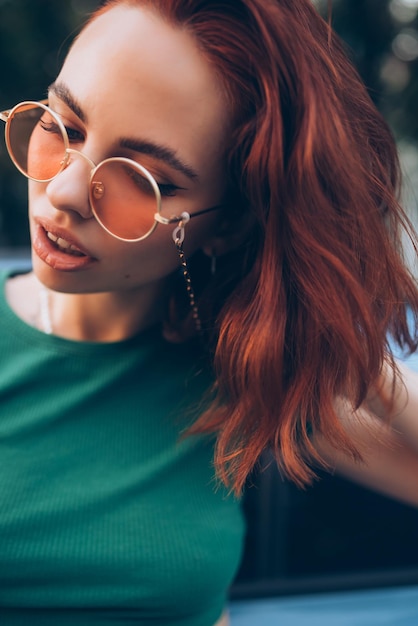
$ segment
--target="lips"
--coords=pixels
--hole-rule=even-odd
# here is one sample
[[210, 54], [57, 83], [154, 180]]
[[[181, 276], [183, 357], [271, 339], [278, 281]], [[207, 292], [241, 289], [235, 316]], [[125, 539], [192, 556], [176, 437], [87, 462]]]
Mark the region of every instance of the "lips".
[[67, 232], [52, 225], [37, 223], [32, 240], [32, 248], [35, 254], [43, 261], [53, 269], [63, 271], [76, 271], [85, 268], [97, 260], [70, 235]]

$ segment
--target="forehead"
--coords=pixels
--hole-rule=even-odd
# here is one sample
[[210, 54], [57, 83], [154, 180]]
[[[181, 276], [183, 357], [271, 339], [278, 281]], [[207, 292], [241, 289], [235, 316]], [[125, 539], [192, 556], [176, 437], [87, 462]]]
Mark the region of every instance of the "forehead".
[[75, 42], [67, 58], [60, 75], [80, 103], [87, 108], [86, 115], [99, 113], [112, 119], [112, 128], [125, 132], [124, 125], [134, 123], [135, 127], [152, 135], [154, 139], [177, 144], [181, 138], [183, 149], [193, 151], [192, 143], [204, 143], [208, 154], [216, 152], [223, 143], [230, 116], [222, 85], [214, 70], [200, 51], [192, 35], [185, 30], [170, 25], [150, 9], [119, 5], [100, 16], [87, 26]]

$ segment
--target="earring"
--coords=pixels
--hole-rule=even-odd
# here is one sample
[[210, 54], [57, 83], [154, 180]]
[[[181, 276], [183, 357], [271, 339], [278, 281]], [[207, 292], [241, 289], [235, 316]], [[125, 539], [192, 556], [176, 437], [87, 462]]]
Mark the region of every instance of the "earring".
[[185, 231], [184, 225], [190, 220], [190, 216], [187, 212], [181, 213], [181, 218], [177, 226], [172, 233], [173, 240], [177, 250], [182, 268], [182, 272], [185, 280], [187, 293], [189, 298], [189, 302], [192, 310], [192, 314], [197, 332], [200, 333], [202, 329], [202, 326], [197, 305], [189, 271], [186, 258], [184, 253], [183, 246]]

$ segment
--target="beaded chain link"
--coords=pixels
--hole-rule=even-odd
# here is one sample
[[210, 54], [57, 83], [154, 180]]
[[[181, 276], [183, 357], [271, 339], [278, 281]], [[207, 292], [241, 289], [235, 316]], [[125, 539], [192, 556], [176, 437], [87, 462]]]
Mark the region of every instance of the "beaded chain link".
[[202, 325], [199, 313], [188, 267], [183, 247], [184, 237], [185, 231], [184, 226], [190, 219], [190, 215], [185, 212], [181, 214], [181, 219], [172, 234], [173, 239], [179, 256], [188, 296], [196, 329], [200, 334], [202, 330]]
[[179, 256], [183, 274], [186, 284], [186, 288], [189, 299], [189, 301], [192, 311], [192, 317], [193, 317], [196, 329], [200, 333], [202, 330], [202, 326], [194, 292], [191, 282], [191, 279], [183, 249], [183, 245], [180, 240], [176, 240], [175, 243]]

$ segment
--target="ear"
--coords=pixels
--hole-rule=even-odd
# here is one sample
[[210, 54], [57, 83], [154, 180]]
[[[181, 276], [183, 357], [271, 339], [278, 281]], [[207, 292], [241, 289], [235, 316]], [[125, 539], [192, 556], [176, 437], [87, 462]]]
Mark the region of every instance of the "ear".
[[220, 221], [213, 236], [208, 240], [202, 248], [203, 253], [211, 257], [220, 257], [236, 249], [245, 242], [254, 224], [254, 216], [247, 212], [239, 214], [235, 214], [236, 218], [229, 217]]

